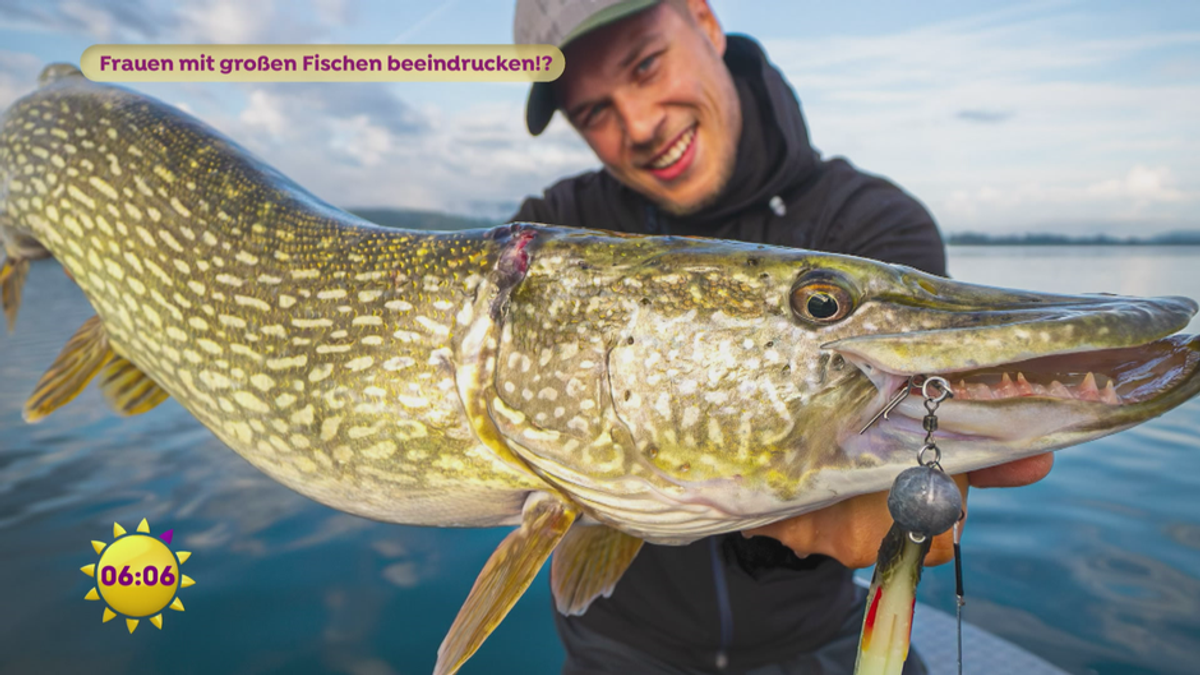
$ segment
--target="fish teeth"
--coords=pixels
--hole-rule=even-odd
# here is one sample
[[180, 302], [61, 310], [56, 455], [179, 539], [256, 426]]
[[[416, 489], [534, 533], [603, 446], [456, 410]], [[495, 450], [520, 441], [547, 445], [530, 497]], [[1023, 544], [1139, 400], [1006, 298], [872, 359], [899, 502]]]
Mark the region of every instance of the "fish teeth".
[[1000, 382], [993, 390], [997, 398], [1005, 398], [1017, 396], [1020, 393], [1007, 372], [1004, 372]]
[[1082, 382], [1077, 388], [1077, 398], [1081, 400], [1094, 401], [1101, 401], [1100, 392], [1097, 386], [1094, 375], [1089, 371]]
[[1072, 400], [1075, 398], [1067, 387], [1057, 380], [1054, 380], [1049, 387], [1049, 393], [1053, 396], [1063, 399]]
[[955, 393], [960, 400], [971, 400], [971, 394], [964, 380], [960, 379], [955, 389]]
[[1107, 384], [1104, 389], [1100, 391], [1100, 400], [1106, 404], [1115, 405], [1120, 405], [1122, 401], [1116, 391], [1112, 379], [1109, 379]]
[[985, 384], [971, 384], [967, 386], [970, 393], [970, 398], [974, 400], [990, 400], [995, 398], [990, 388]]
[[1023, 372], [1018, 372], [1016, 382], [1017, 394], [1021, 396], [1028, 396], [1033, 395], [1034, 392], [1032, 387], [1025, 377]]

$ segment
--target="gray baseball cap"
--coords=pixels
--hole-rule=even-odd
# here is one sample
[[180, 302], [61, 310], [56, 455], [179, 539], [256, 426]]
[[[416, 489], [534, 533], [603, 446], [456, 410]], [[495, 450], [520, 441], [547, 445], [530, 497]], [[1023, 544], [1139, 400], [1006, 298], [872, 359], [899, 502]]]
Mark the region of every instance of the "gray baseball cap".
[[[549, 44], [563, 49], [573, 40], [593, 30], [656, 5], [661, 0], [517, 0], [513, 30], [515, 44]], [[532, 86], [527, 102], [526, 113], [527, 126], [531, 134], [538, 135], [546, 128], [557, 107], [552, 83], [538, 82]]]

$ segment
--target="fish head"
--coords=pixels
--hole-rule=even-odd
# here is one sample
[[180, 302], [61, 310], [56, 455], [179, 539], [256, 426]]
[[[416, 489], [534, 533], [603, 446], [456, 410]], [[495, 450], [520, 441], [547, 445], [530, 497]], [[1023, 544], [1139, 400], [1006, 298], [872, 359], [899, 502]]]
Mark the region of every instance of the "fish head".
[[594, 241], [586, 248], [539, 250], [514, 298], [498, 357], [496, 419], [531, 465], [613, 523], [634, 524], [625, 530], [656, 541], [681, 541], [779, 519], [864, 493], [887, 489], [897, 473], [915, 464], [925, 436], [922, 395], [916, 389], [882, 420], [866, 424], [912, 381], [934, 375], [948, 379], [955, 396], [939, 403], [936, 439], [945, 469], [954, 473], [995, 465], [1112, 433], [1162, 413], [1197, 393], [1200, 341], [1175, 335], [1198, 309], [1191, 299], [1053, 295], [991, 288], [952, 281], [908, 268], [854, 257], [736, 243], [677, 239], [670, 246], [644, 241]]
[[[961, 283], [907, 268], [856, 260], [848, 265], [837, 263], [842, 281], [860, 289], [853, 314], [845, 319], [844, 331], [820, 346], [844, 361], [872, 382], [876, 391], [863, 414], [852, 421], [860, 428], [839, 430], [839, 450], [848, 463], [894, 465], [894, 448], [902, 448], [899, 469], [926, 443], [923, 419], [934, 407], [938, 423], [933, 438], [942, 453], [942, 465], [952, 473], [974, 470], [1077, 444], [1126, 429], [1176, 407], [1200, 391], [1200, 337], [1178, 334], [1198, 311], [1196, 301], [1180, 297], [1141, 298], [1106, 294], [1082, 295], [1044, 294]], [[925, 399], [935, 393], [915, 386], [931, 375], [947, 380], [953, 395], [935, 405]], [[867, 423], [906, 387], [910, 393], [886, 418]]]

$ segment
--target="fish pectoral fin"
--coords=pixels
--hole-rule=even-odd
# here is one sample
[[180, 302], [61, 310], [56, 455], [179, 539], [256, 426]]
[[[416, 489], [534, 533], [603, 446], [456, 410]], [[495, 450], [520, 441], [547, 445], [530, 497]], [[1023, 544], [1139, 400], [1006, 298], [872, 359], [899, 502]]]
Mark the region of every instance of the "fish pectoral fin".
[[152, 379], [124, 357], [115, 354], [105, 367], [100, 379], [100, 387], [110, 404], [119, 414], [130, 416], [147, 412], [169, 398], [169, 394], [165, 391]]
[[98, 316], [93, 316], [78, 329], [40, 380], [24, 406], [24, 417], [27, 422], [37, 422], [76, 397], [104, 365], [114, 356], [103, 324]]
[[554, 494], [534, 493], [526, 502], [520, 527], [509, 534], [491, 555], [475, 582], [466, 600], [439, 649], [434, 675], [452, 675], [473, 655], [487, 637], [499, 624], [532, 582], [546, 560], [568, 531], [579, 514], [578, 508]]
[[557, 609], [563, 615], [582, 615], [596, 598], [610, 596], [618, 582], [639, 552], [644, 541], [607, 526], [576, 524], [567, 534], [554, 553], [551, 569], [551, 585]]
[[22, 258], [6, 257], [0, 268], [0, 298], [6, 319], [7, 327], [10, 334], [14, 329], [17, 316], [20, 307], [22, 291], [30, 268], [30, 260]]

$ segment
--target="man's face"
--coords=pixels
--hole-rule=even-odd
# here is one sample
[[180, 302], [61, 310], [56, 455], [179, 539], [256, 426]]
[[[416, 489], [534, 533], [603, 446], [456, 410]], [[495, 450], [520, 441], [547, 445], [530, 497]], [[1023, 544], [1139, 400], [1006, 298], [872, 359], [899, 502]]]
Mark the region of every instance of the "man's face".
[[567, 70], [555, 86], [561, 108], [613, 177], [675, 214], [692, 213], [715, 199], [732, 174], [741, 127], [741, 111], [736, 89], [722, 58], [725, 46], [724, 35], [704, 0], [692, 0], [684, 11], [666, 3], [592, 32], [571, 43], [566, 50]]

